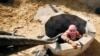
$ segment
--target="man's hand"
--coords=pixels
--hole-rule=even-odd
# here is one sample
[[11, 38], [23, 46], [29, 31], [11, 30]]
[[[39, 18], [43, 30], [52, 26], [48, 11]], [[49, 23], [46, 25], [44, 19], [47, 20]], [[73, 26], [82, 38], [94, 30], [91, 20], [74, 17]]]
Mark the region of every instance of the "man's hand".
[[77, 49], [78, 44], [75, 42], [73, 42], [72, 45], [74, 49]]

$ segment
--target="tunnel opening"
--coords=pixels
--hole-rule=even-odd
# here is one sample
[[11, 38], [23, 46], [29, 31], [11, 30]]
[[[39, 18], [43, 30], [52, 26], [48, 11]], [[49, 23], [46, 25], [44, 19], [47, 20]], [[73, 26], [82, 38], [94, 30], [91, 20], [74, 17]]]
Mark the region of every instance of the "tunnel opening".
[[[85, 29], [86, 25], [86, 21], [74, 15], [66, 14], [61, 14], [59, 15], [53, 16], [49, 19], [45, 25], [45, 27], [46, 35], [51, 38], [52, 38], [57, 35], [66, 31], [68, 28], [70, 24], [75, 24], [80, 34], [82, 35], [87, 31]], [[63, 39], [62, 41], [60, 37], [57, 42], [61, 42], [59, 43], [63, 42]]]

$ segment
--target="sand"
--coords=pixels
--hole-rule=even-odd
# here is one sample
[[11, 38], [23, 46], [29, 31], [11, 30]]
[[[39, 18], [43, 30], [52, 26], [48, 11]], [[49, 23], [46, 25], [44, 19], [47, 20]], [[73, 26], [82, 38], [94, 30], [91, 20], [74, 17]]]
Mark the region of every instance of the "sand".
[[[23, 26], [23, 28], [19, 29], [17, 33], [18, 34], [26, 36], [26, 37], [35, 38], [39, 35], [40, 32], [39, 31], [40, 28], [39, 28], [41, 24], [40, 23], [39, 21], [35, 21], [34, 19], [34, 15], [35, 15], [37, 10], [39, 9], [37, 8], [44, 6], [44, 5], [53, 4], [57, 5], [60, 9], [67, 13], [68, 13], [79, 16], [79, 17], [88, 19], [92, 22], [93, 22], [95, 27], [97, 31], [96, 34], [95, 39], [91, 44], [89, 48], [83, 53], [78, 56], [100, 56], [100, 29], [99, 31], [100, 27], [100, 15], [95, 14], [93, 10], [85, 4], [82, 3], [77, 0], [15, 0], [14, 4], [13, 5], [1, 4], [0, 5], [0, 30], [9, 31], [7, 32], [12, 32], [14, 28], [21, 26]], [[38, 47], [27, 49], [29, 50], [20, 51], [22, 52], [15, 53], [9, 56], [33, 56], [35, 52], [34, 53], [34, 49], [36, 52], [37, 48], [40, 48], [42, 46], [36, 46]]]

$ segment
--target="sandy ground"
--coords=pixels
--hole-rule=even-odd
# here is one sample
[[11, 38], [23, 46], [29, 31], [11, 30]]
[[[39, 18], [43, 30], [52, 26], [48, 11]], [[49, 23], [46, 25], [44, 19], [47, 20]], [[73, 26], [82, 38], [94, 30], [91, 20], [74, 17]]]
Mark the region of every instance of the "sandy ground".
[[[7, 32], [12, 32], [14, 28], [19, 26], [23, 26], [24, 28], [18, 30], [17, 34], [23, 35], [27, 37], [36, 38], [37, 35], [39, 35], [39, 28], [41, 24], [37, 21], [34, 20], [34, 16], [39, 7], [46, 5], [50, 3], [50, 4], [54, 4], [58, 6], [62, 10], [67, 13], [69, 13], [75, 15], [76, 15], [82, 18], [86, 18], [93, 22], [95, 27], [96, 27], [97, 32], [96, 33], [95, 39], [89, 48], [83, 53], [78, 56], [100, 56], [100, 29], [99, 31], [100, 27], [99, 25], [100, 23], [100, 15], [96, 15], [93, 11], [92, 9], [91, 9], [86, 5], [76, 0], [15, 0], [15, 3], [12, 5], [0, 4], [0, 30], [9, 31]], [[39, 46], [35, 48], [31, 48], [27, 50], [21, 51], [22, 52], [15, 53], [9, 56], [33, 56], [34, 52], [33, 51], [38, 49], [39, 47]]]

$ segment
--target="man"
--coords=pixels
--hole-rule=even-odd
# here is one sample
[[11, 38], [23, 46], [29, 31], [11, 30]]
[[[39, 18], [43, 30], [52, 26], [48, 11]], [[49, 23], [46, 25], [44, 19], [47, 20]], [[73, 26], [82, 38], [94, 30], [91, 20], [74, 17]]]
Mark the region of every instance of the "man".
[[62, 39], [67, 42], [71, 44], [73, 47], [74, 48], [76, 49], [78, 44], [75, 42], [73, 42], [81, 37], [81, 36], [77, 29], [77, 27], [73, 24], [71, 24], [68, 29], [68, 30], [65, 31], [63, 35], [62, 33], [61, 39]]

